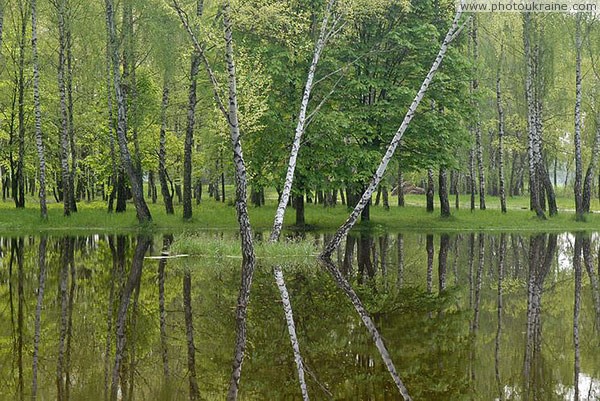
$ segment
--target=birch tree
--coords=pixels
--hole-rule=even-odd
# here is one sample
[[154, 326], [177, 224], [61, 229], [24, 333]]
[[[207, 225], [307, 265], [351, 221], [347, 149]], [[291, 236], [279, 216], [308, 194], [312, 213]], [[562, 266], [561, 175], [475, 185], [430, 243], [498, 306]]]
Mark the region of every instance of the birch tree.
[[371, 181], [362, 195], [354, 209], [346, 221], [337, 231], [319, 256], [319, 260], [332, 276], [338, 285], [347, 295], [370, 333], [381, 356], [401, 395], [406, 401], [411, 400], [409, 393], [399, 376], [387, 349], [380, 334], [356, 293], [331, 259], [331, 255], [339, 246], [341, 242], [355, 224], [362, 211], [370, 201], [373, 193], [381, 181], [389, 163], [393, 156], [406, 130], [414, 116], [417, 109], [435, 74], [442, 62], [450, 44], [458, 35], [465, 24], [460, 24], [462, 9], [458, 7], [451, 26], [442, 43], [438, 54], [409, 108], [400, 126], [391, 141]]
[[[39, 162], [39, 191], [40, 211], [42, 220], [47, 220], [46, 189], [46, 165], [42, 129], [42, 123], [39, 88], [39, 68], [37, 42], [37, 15], [36, 0], [30, 0], [31, 6], [32, 28], [33, 75], [33, 91], [34, 101], [35, 123], [35, 139]], [[1, 36], [1, 27], [0, 29], [0, 38]], [[1, 37], [0, 39], [0, 48], [1, 46]]]
[[576, 19], [575, 38], [576, 56], [575, 79], [575, 97], [574, 116], [575, 120], [574, 135], [575, 157], [575, 175], [574, 192], [575, 198], [576, 220], [581, 222], [584, 218], [584, 212], [582, 194], [582, 181], [583, 169], [581, 147], [581, 136], [582, 122], [581, 109], [582, 87], [581, 58], [582, 36], [581, 30], [582, 20], [582, 14], [577, 12]]
[[[292, 144], [285, 181], [278, 206], [276, 211], [269, 242], [274, 243], [279, 241], [282, 228], [285, 210], [288, 204], [294, 177], [297, 159], [300, 148], [301, 140], [305, 130], [307, 112], [317, 66], [323, 50], [328, 40], [337, 31], [339, 19], [333, 18], [333, 10], [336, 0], [329, 0], [321, 24], [320, 33], [315, 45], [312, 61], [310, 65], [301, 102], [294, 139]], [[304, 401], [309, 400], [308, 390], [305, 380], [304, 364], [295, 328], [292, 308], [281, 265], [275, 265], [274, 270], [275, 280], [279, 289], [291, 343], [294, 354], [302, 396]]]
[[66, 27], [66, 23], [65, 19], [67, 10], [66, 0], [57, 0], [56, 6], [57, 11], [59, 38], [58, 65], [57, 63], [58, 73], [58, 84], [60, 103], [60, 150], [61, 170], [63, 201], [63, 214], [68, 217], [71, 212], [71, 198], [72, 196], [71, 177], [69, 165], [69, 129], [67, 105], [67, 96], [65, 79], [66, 71], [66, 50], [67, 46]]
[[115, 94], [115, 98], [117, 105], [117, 135], [121, 158], [121, 162], [128, 175], [132, 189], [132, 193], [138, 220], [142, 223], [151, 221], [152, 219], [150, 212], [144, 198], [143, 189], [141, 186], [141, 179], [133, 165], [128, 147], [126, 134], [127, 130], [127, 119], [125, 105], [125, 100], [123, 96], [121, 82], [121, 72], [119, 66], [119, 57], [114, 16], [113, 0], [105, 0], [106, 14], [106, 21], [109, 41], [108, 45], [110, 49], [112, 70], [113, 74], [113, 83]]
[[504, 55], [504, 44], [502, 41], [498, 63], [496, 78], [496, 98], [498, 118], [498, 148], [499, 180], [499, 191], [502, 213], [507, 213], [506, 202], [506, 198], [504, 164], [504, 143], [505, 129], [504, 112], [501, 85], [501, 67]]

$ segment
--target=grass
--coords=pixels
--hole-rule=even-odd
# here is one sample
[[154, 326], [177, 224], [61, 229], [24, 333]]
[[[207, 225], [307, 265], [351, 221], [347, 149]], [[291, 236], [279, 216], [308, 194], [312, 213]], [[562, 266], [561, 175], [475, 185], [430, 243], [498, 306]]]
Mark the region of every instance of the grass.
[[[16, 209], [11, 201], [0, 202], [0, 235], [47, 233], [107, 233], [148, 231], [153, 232], [191, 232], [207, 230], [227, 231], [238, 229], [235, 209], [231, 204], [216, 202], [211, 199], [204, 200], [200, 206], [194, 206], [194, 217], [190, 222], [182, 219], [182, 206], [176, 205], [176, 215], [166, 216], [162, 204], [149, 204], [154, 221], [148, 226], [141, 226], [137, 222], [133, 205], [129, 204], [125, 214], [107, 213], [104, 202], [82, 202], [78, 204], [79, 212], [67, 217], [62, 216], [62, 204], [49, 203], [49, 217], [47, 221], [40, 220], [38, 206], [34, 198], [29, 198], [25, 209]], [[563, 231], [600, 231], [600, 203], [595, 199], [592, 207], [593, 211], [584, 222], [575, 222], [571, 198], [558, 197], [559, 215], [545, 220], [539, 220], [528, 209], [528, 197], [515, 197], [508, 200], [508, 213], [502, 214], [499, 209], [499, 200], [495, 197], [487, 197], [488, 210], [469, 211], [469, 197], [462, 196], [460, 210], [452, 209], [452, 217], [445, 219], [440, 218], [437, 203], [435, 212], [427, 213], [424, 208], [426, 198], [422, 195], [407, 195], [405, 208], [395, 206], [395, 198], [389, 211], [373, 206], [371, 210], [371, 221], [366, 224], [359, 224], [358, 229], [398, 231], [479, 231], [483, 230], [536, 232]], [[332, 231], [346, 220], [348, 213], [347, 207], [341, 205], [331, 208], [306, 204], [306, 221], [309, 229]], [[255, 231], [266, 231], [270, 229], [276, 206], [276, 194], [267, 193], [267, 205], [259, 208], [250, 206], [250, 218]], [[294, 230], [294, 210], [289, 207], [285, 219], [285, 227]]]

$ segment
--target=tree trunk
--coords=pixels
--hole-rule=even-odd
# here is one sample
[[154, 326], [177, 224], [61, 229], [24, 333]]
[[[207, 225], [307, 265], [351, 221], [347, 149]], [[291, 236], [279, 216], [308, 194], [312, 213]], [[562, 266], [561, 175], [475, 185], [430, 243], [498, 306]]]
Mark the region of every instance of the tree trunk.
[[127, 118], [125, 106], [125, 100], [123, 96], [121, 84], [121, 74], [119, 66], [119, 57], [114, 17], [113, 0], [105, 0], [106, 8], [106, 18], [112, 62], [115, 97], [117, 103], [118, 115], [117, 134], [121, 156], [122, 164], [129, 178], [131, 186], [137, 217], [140, 223], [150, 222], [152, 219], [150, 212], [144, 198], [143, 189], [140, 184], [141, 180], [133, 165], [127, 143], [126, 133], [127, 131]]
[[19, 66], [17, 82], [18, 110], [18, 156], [15, 175], [13, 177], [13, 196], [17, 208], [25, 208], [25, 180], [24, 176], [25, 138], [26, 125], [24, 96], [26, 88], [24, 73], [25, 71], [25, 48], [27, 17], [27, 12], [24, 7], [24, 3], [19, 3], [21, 18], [21, 30], [19, 40]]
[[72, 37], [69, 13], [64, 17], [67, 18], [65, 25], [66, 65], [66, 77], [67, 111], [68, 126], [69, 148], [71, 157], [70, 178], [69, 186], [71, 190], [69, 199], [71, 212], [77, 212], [77, 198], [74, 191], [75, 185], [75, 180], [77, 172], [77, 156], [75, 142], [75, 135], [73, 111], [73, 92], [72, 88], [73, 74]]
[[584, 211], [582, 195], [582, 181], [583, 169], [581, 147], [581, 108], [582, 88], [581, 57], [582, 38], [581, 31], [582, 17], [581, 13], [577, 13], [576, 18], [576, 31], [575, 35], [576, 49], [576, 63], [575, 108], [574, 113], [575, 119], [574, 136], [575, 158], [575, 174], [574, 191], [575, 199], [576, 221], [584, 221]]
[[168, 187], [166, 167], [166, 129], [167, 125], [166, 116], [166, 112], [168, 105], [169, 88], [165, 77], [161, 108], [161, 124], [159, 144], [159, 165], [158, 170], [159, 180], [161, 187], [161, 192], [167, 215], [168, 214], [174, 214], [173, 201]]
[[[45, 154], [43, 141], [42, 128], [41, 108], [39, 90], [39, 71], [37, 41], [37, 15], [36, 0], [31, 0], [32, 32], [33, 69], [33, 89], [34, 99], [35, 121], [35, 139], [39, 162], [39, 178], [40, 186], [39, 190], [40, 210], [42, 220], [47, 220], [46, 189], [46, 171]], [[0, 21], [0, 43], [1, 41], [1, 23]], [[2, 18], [0, 9], [0, 20]], [[35, 391], [32, 397], [35, 398]], [[34, 376], [34, 381], [37, 379]]]
[[69, 133], [66, 86], [65, 80], [66, 70], [66, 58], [65, 54], [67, 46], [66, 29], [66, 0], [58, 0], [57, 8], [58, 16], [59, 45], [58, 64], [58, 83], [60, 103], [60, 113], [61, 117], [60, 134], [60, 152], [62, 179], [63, 205], [63, 212], [65, 216], [69, 216], [71, 212], [71, 197], [74, 196], [71, 185], [71, 179], [69, 165]]
[[329, 0], [321, 25], [320, 33], [314, 48], [312, 61], [307, 76], [300, 108], [298, 115], [297, 124], [290, 154], [282, 195], [279, 201], [275, 216], [273, 227], [271, 234], [271, 238], [279, 238], [282, 227], [285, 210], [288, 203], [293, 181], [297, 158], [305, 128], [307, 117], [307, 111], [315, 76], [316, 69], [322, 52], [335, 27], [335, 21], [330, 26], [329, 21], [332, 16], [332, 10], [335, 0]]
[[[475, 139], [475, 151], [479, 183], [479, 204], [480, 210], [486, 210], [485, 197], [485, 169], [483, 157], [483, 152], [482, 137], [480, 116], [477, 115], [474, 129]], [[472, 24], [472, 31], [471, 31], [473, 50], [473, 61], [476, 66], [479, 58], [479, 47], [478, 32], [477, 17], [473, 15]], [[477, 78], [472, 79], [472, 92], [475, 96], [479, 91], [479, 82]]]
[[498, 118], [498, 150], [499, 184], [499, 188], [501, 207], [502, 214], [507, 212], [506, 205], [506, 192], [505, 188], [504, 165], [504, 113], [502, 101], [501, 80], [501, 64], [503, 60], [503, 42], [501, 48], [500, 60], [498, 62], [496, 85], [496, 91]]
[[[242, 269], [240, 290], [236, 309], [236, 341], [233, 365], [227, 400], [232, 401], [237, 399], [242, 366], [246, 345], [246, 328], [247, 308], [250, 297], [250, 292], [255, 265], [255, 258], [251, 227], [248, 214], [247, 203], [247, 187], [246, 168], [243, 156], [238, 118], [237, 87], [233, 49], [232, 26], [230, 19], [230, 11], [228, 2], [223, 11], [224, 34], [226, 45], [226, 55], [228, 78], [229, 109], [227, 114], [233, 152], [233, 163], [235, 168], [236, 190], [236, 205], [242, 249]], [[222, 111], [225, 107], [220, 103]]]
[[470, 201], [470, 210], [473, 211], [475, 210], [475, 198], [476, 190], [475, 167], [475, 147], [471, 147], [469, 154], [469, 179]]
[[296, 218], [295, 219], [295, 226], [300, 227], [304, 226], [305, 224], [305, 216], [304, 199], [304, 195], [305, 194], [301, 193], [294, 196], [294, 200], [295, 214]]
[[201, 60], [198, 54], [195, 51], [192, 57], [190, 75], [190, 81], [188, 93], [188, 100], [187, 123], [185, 140], [184, 145], [184, 157], [183, 192], [183, 218], [187, 220], [192, 219], [192, 153], [194, 142], [195, 108], [197, 103], [196, 96], [197, 77]]
[[445, 167], [440, 167], [439, 174], [439, 187], [438, 191], [439, 193], [440, 205], [441, 217], [450, 217], [451, 213], [450, 212], [450, 207], [448, 190], [447, 183], [447, 171]]
[[531, 19], [532, 17], [530, 13], [523, 13], [523, 27], [524, 51], [526, 66], [526, 75], [525, 90], [527, 105], [528, 147], [530, 204], [531, 208], [539, 218], [545, 219], [545, 215], [540, 203], [540, 184], [537, 178], [537, 173], [538, 167], [537, 162], [538, 150], [536, 146], [536, 134], [537, 129], [536, 124], [536, 116], [537, 114], [535, 102], [534, 71], [534, 58], [532, 54], [531, 45], [532, 23]]
[[427, 171], [427, 178], [426, 201], [426, 208], [427, 212], [433, 212], [434, 210], [434, 182], [433, 171], [430, 167]]
[[[591, 204], [592, 195], [593, 179], [596, 173], [597, 168], [600, 155], [600, 125], [597, 124], [591, 156], [591, 159], [587, 169], [584, 181], [582, 201], [582, 208], [585, 213], [589, 213]], [[600, 119], [597, 115], [596, 119], [600, 121]]]
[[387, 186], [383, 186], [382, 189], [383, 206], [386, 211], [387, 211], [390, 209], [389, 202], [389, 197], [388, 190]]
[[405, 401], [412, 400], [398, 374], [380, 334], [362, 303], [348, 282], [331, 260], [331, 255], [339, 246], [342, 240], [355, 224], [360, 214], [370, 200], [374, 190], [381, 181], [389, 163], [406, 129], [414, 116], [416, 110], [445, 55], [449, 44], [460, 32], [459, 21], [463, 13], [459, 6], [452, 24], [442, 43], [440, 50], [437, 56], [406, 114], [402, 123], [389, 145], [385, 155], [382, 159], [369, 185], [364, 192], [358, 203], [346, 221], [326, 245], [324, 250], [319, 256], [319, 260], [329, 272], [351, 301], [366, 327], [370, 333], [381, 356], [400, 393]]
[[398, 206], [400, 207], [404, 207], [405, 205], [404, 193], [403, 188], [403, 176], [402, 171], [400, 166], [398, 167], [397, 178], [397, 188]]

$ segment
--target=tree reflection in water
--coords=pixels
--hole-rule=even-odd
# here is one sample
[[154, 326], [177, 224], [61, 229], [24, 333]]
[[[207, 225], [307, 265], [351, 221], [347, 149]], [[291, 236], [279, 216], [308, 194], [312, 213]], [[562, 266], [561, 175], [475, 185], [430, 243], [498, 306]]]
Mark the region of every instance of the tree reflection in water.
[[[516, 234], [373, 234], [364, 231], [348, 237], [338, 259], [344, 276], [372, 316], [413, 398], [428, 400], [470, 399], [475, 400], [579, 400], [600, 398], [600, 357], [597, 352], [599, 308], [598, 259], [599, 239], [596, 235], [542, 234], [529, 237]], [[222, 397], [227, 387], [230, 365], [230, 347], [234, 340], [234, 310], [238, 281], [238, 260], [215, 248], [195, 258], [146, 260], [151, 242], [162, 245], [155, 252], [166, 257], [177, 236], [164, 235], [159, 237], [98, 235], [78, 238], [0, 238], [0, 283], [0, 313], [6, 323], [0, 329], [1, 400], [43, 399], [98, 400], [180, 400]], [[288, 291], [297, 304], [295, 316], [298, 335], [304, 347], [308, 388], [314, 399], [384, 400], [397, 398], [397, 391], [366, 330], [342, 291], [333, 283], [329, 274], [304, 258], [285, 262]], [[249, 313], [248, 373], [240, 390], [245, 399], [295, 399], [300, 397], [293, 355], [286, 351], [289, 339], [269, 261], [257, 269], [255, 291]], [[228, 243], [228, 234], [203, 234], [207, 244]], [[322, 234], [305, 233], [306, 241], [323, 244]]]

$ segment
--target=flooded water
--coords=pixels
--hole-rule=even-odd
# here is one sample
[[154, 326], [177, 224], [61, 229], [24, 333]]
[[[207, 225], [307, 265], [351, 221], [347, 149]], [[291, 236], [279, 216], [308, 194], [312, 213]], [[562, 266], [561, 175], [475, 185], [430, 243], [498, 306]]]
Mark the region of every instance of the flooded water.
[[[600, 285], [599, 240], [597, 235], [547, 234], [528, 236], [513, 234], [361, 234], [350, 236], [337, 254], [338, 265], [357, 291], [381, 333], [401, 377], [414, 400], [600, 400]], [[239, 258], [218, 251], [169, 259], [152, 259], [177, 240], [177, 236], [115, 236], [98, 235], [86, 237], [0, 238], [0, 400], [155, 400], [224, 399], [228, 385], [235, 334], [234, 314], [239, 281]], [[394, 400], [401, 399], [368, 333], [348, 299], [325, 270], [305, 254], [285, 262], [284, 271], [293, 306], [300, 345], [307, 368], [308, 392], [313, 400]], [[244, 400], [301, 400], [294, 361], [278, 290], [272, 275], [273, 259], [259, 259], [249, 311], [247, 357], [244, 361], [240, 398]], [[314, 233], [305, 235], [319, 250], [328, 236]], [[231, 241], [233, 234], [204, 234], [208, 241]]]

